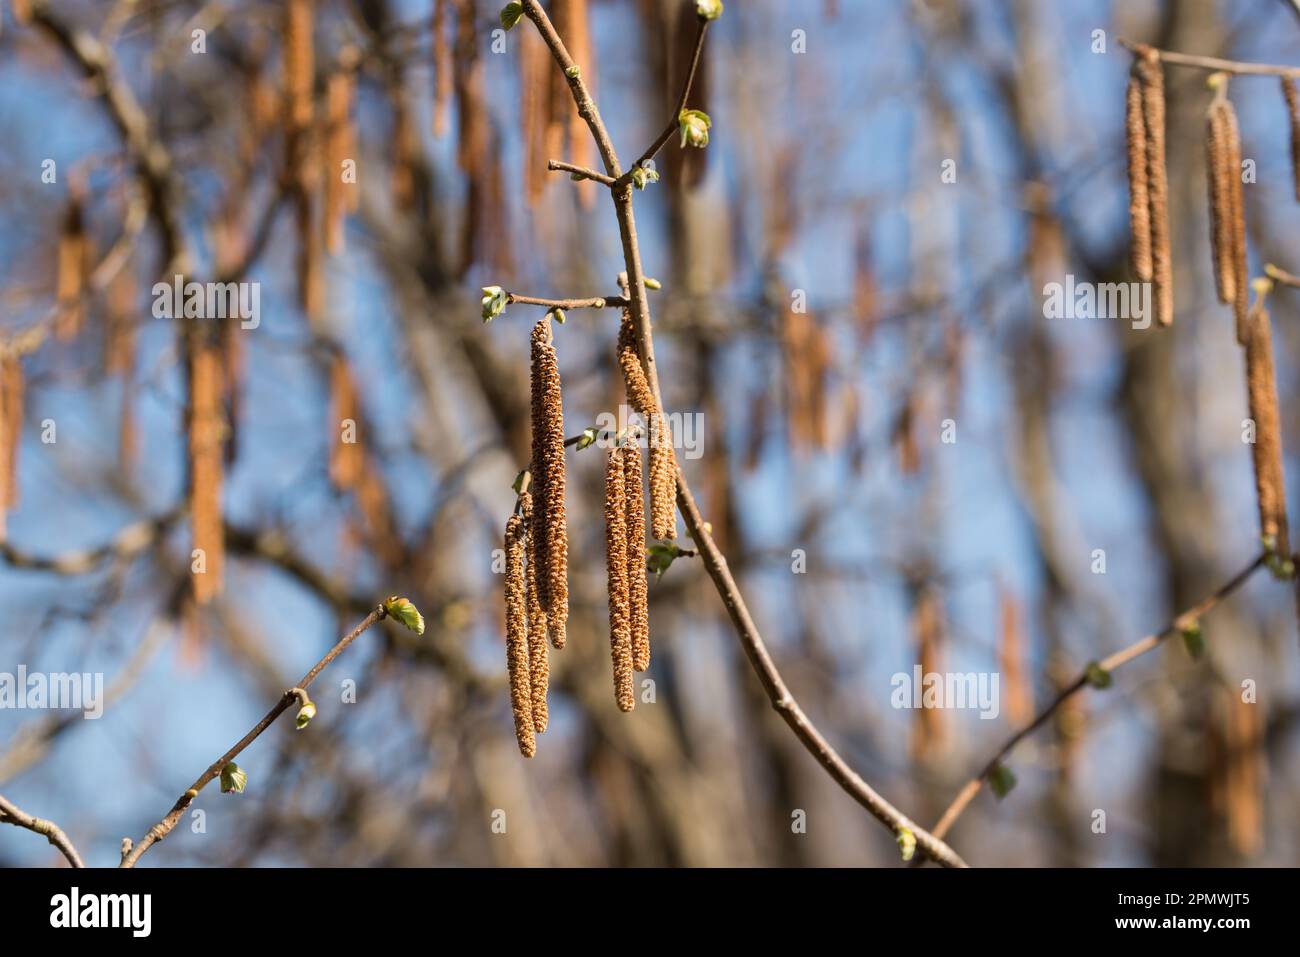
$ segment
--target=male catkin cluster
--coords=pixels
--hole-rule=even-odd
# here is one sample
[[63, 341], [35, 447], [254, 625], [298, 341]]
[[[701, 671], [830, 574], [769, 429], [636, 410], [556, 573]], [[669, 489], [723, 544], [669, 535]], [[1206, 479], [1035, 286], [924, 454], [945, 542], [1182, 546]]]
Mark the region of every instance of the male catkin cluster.
[[630, 313], [624, 310], [618, 338], [618, 357], [623, 374], [628, 401], [646, 421], [649, 429], [651, 510], [651, 530], [655, 539], [666, 540], [676, 537], [675, 513], [676, 464], [670, 427], [656, 401], [640, 363]]
[[6, 529], [5, 511], [16, 506], [18, 498], [17, 475], [17, 457], [20, 444], [25, 386], [21, 360], [17, 355], [4, 355], [0, 360], [0, 542], [4, 541]]
[[225, 429], [222, 407], [223, 386], [220, 355], [214, 341], [197, 341], [191, 345], [189, 384], [189, 436], [190, 504], [194, 550], [199, 553], [193, 576], [193, 594], [197, 604], [204, 604], [220, 593], [223, 573], [224, 536], [221, 511], [223, 472], [223, 444]]
[[1273, 360], [1270, 317], [1262, 302], [1268, 286], [1261, 284], [1255, 305], [1247, 318], [1245, 350], [1249, 412], [1256, 425], [1255, 443], [1251, 446], [1257, 493], [1261, 538], [1270, 543], [1270, 551], [1284, 558], [1290, 558], [1280, 426]]
[[647, 671], [650, 660], [650, 641], [648, 611], [648, 594], [642, 456], [636, 439], [632, 439], [623, 447], [623, 465], [629, 611], [633, 668], [637, 671]]
[[1174, 313], [1171, 248], [1168, 213], [1168, 188], [1165, 145], [1165, 97], [1163, 75], [1158, 52], [1148, 47], [1140, 47], [1137, 51], [1126, 101], [1126, 121], [1130, 190], [1130, 209], [1135, 271], [1141, 281], [1153, 281], [1156, 315], [1161, 325], [1171, 325]]
[[557, 358], [552, 339], [551, 321], [548, 315], [537, 323], [531, 334], [531, 404], [532, 426], [531, 488], [534, 507], [531, 528], [538, 565], [537, 591], [540, 605], [546, 611], [549, 638], [557, 649], [564, 647], [568, 614], [567, 560], [568, 549], [565, 507], [565, 445], [562, 394]]
[[620, 709], [626, 712], [634, 709], [633, 668], [627, 552], [626, 509], [623, 460], [625, 449], [616, 447], [609, 451], [606, 462], [604, 515], [605, 521], [607, 578], [610, 636], [615, 698]]
[[1227, 74], [1218, 73], [1209, 78], [1215, 94], [1207, 115], [1206, 153], [1213, 263], [1219, 301], [1233, 304], [1238, 342], [1245, 345], [1245, 326], [1248, 309], [1248, 285], [1244, 209], [1241, 176], [1241, 143], [1235, 111], [1227, 95]]
[[517, 740], [521, 752], [526, 758], [535, 755], [536, 744], [527, 635], [525, 556], [527, 534], [523, 518], [517, 514], [511, 516], [507, 522], [504, 535], [505, 563], [506, 648], [512, 710]]

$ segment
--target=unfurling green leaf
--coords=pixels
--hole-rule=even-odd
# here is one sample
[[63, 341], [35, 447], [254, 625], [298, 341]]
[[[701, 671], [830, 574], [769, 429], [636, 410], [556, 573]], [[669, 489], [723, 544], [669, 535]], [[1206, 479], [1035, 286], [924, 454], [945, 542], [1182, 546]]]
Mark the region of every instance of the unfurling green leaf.
[[915, 835], [909, 828], [901, 828], [897, 833], [897, 842], [900, 848], [903, 862], [908, 862], [912, 860], [914, 855], [917, 843]]
[[711, 127], [711, 120], [707, 114], [699, 110], [682, 110], [679, 114], [679, 128], [681, 136], [681, 146], [690, 145], [699, 148], [707, 147], [709, 140], [709, 131]]
[[524, 15], [523, 4], [518, 0], [512, 0], [504, 6], [500, 12], [500, 21], [503, 27], [508, 31], [512, 29]]
[[997, 763], [987, 776], [987, 780], [992, 791], [998, 799], [1002, 799], [1016, 786], [1017, 780], [1012, 771], [1004, 765]]
[[385, 601], [384, 608], [387, 615], [393, 618], [418, 635], [423, 635], [425, 627], [425, 623], [421, 614], [409, 599], [397, 596], [393, 596]]
[[576, 450], [582, 450], [591, 446], [597, 441], [598, 435], [598, 430], [593, 427], [587, 427], [582, 433], [580, 438], [576, 444]]
[[658, 182], [660, 178], [659, 173], [653, 167], [645, 166], [638, 166], [633, 169], [632, 174], [632, 182], [636, 189], [640, 190], [644, 190], [646, 186]]
[[220, 787], [222, 793], [242, 793], [245, 789], [247, 782], [247, 773], [233, 762], [225, 764], [220, 774]]
[[498, 286], [481, 287], [484, 294], [481, 301], [482, 307], [482, 319], [485, 324], [505, 312], [508, 299], [508, 295], [502, 287]]
[[566, 322], [566, 315], [563, 309], [557, 307], [550, 310], [548, 314], [558, 323], [562, 325]]
[[574, 64], [566, 69], [565, 72], [566, 76], [572, 79], [576, 79], [580, 77], [581, 73], [580, 65]]
[[302, 705], [296, 716], [295, 724], [298, 730], [303, 730], [316, 715], [316, 706], [308, 699]]
[[1088, 684], [1097, 689], [1104, 689], [1109, 688], [1112, 684], [1112, 676], [1110, 672], [1103, 669], [1098, 662], [1094, 661], [1088, 664], [1086, 668], [1086, 679]]
[[682, 549], [673, 542], [658, 542], [647, 548], [647, 568], [655, 574], [656, 580], [660, 579], [672, 564], [676, 558], [681, 557]]
[[704, 20], [716, 20], [722, 15], [724, 5], [722, 0], [696, 0], [696, 11], [698, 16]]

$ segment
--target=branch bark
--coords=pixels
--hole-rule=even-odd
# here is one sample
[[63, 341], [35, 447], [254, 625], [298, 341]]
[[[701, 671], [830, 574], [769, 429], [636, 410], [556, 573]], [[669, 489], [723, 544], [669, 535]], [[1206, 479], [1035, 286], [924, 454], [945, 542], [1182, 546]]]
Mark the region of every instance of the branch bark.
[[45, 836], [51, 845], [55, 846], [76, 870], [86, 867], [79, 854], [69, 838], [54, 822], [32, 816], [17, 807], [0, 794], [0, 823], [10, 824]]

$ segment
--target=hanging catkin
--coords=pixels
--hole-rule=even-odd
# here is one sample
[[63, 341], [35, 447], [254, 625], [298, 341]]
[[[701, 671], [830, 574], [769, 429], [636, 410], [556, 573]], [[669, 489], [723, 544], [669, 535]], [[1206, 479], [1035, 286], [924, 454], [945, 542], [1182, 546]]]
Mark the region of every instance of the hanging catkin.
[[1207, 113], [1206, 135], [1206, 161], [1213, 262], [1217, 293], [1220, 301], [1226, 304], [1235, 304], [1237, 282], [1235, 248], [1236, 220], [1241, 211], [1234, 202], [1232, 180], [1235, 174], [1232, 164], [1230, 143], [1232, 136], [1230, 130], [1232, 106], [1226, 97], [1226, 74], [1214, 74], [1209, 81], [1216, 93]]
[[549, 680], [549, 664], [546, 615], [538, 599], [537, 580], [536, 552], [531, 534], [527, 534], [530, 528], [533, 505], [531, 493], [525, 490], [520, 496], [520, 513], [523, 520], [527, 536], [526, 557], [526, 606], [530, 680], [533, 719], [536, 733], [542, 733], [547, 729], [549, 718], [547, 699]]
[[57, 258], [56, 298], [58, 307], [55, 336], [61, 341], [68, 341], [74, 338], [81, 329], [84, 319], [84, 305], [81, 300], [88, 269], [88, 245], [85, 228], [85, 219], [82, 188], [74, 183], [59, 239]]
[[1165, 98], [1163, 72], [1158, 52], [1145, 46], [1139, 51], [1136, 67], [1141, 83], [1150, 220], [1152, 279], [1155, 285], [1155, 305], [1158, 321], [1165, 326], [1172, 325], [1174, 314], [1171, 247], [1168, 210], [1168, 189], [1165, 141]]
[[1246, 344], [1246, 322], [1249, 309], [1249, 294], [1247, 248], [1241, 168], [1241, 146], [1238, 123], [1234, 108], [1227, 96], [1227, 75], [1218, 77], [1219, 84], [1212, 110], [1216, 109], [1217, 135], [1222, 139], [1220, 166], [1222, 174], [1222, 187], [1225, 193], [1222, 203], [1223, 209], [1227, 214], [1227, 228], [1220, 241], [1228, 241], [1233, 281], [1232, 295], [1237, 340], [1242, 346]]
[[627, 548], [627, 567], [632, 659], [635, 671], [647, 671], [650, 661], [650, 638], [648, 614], [648, 594], [642, 458], [637, 438], [631, 438], [623, 448], [623, 463]]
[[433, 125], [435, 137], [441, 138], [446, 130], [448, 109], [453, 87], [451, 51], [446, 24], [446, 10], [449, 0], [435, 0], [431, 25], [435, 84], [434, 93]]
[[1259, 282], [1256, 302], [1246, 322], [1246, 366], [1248, 390], [1249, 413], [1255, 424], [1255, 439], [1252, 450], [1257, 493], [1261, 538], [1269, 543], [1272, 551], [1283, 558], [1290, 558], [1280, 428], [1269, 315], [1262, 302], [1267, 289], [1265, 280]]
[[21, 441], [24, 401], [24, 380], [21, 359], [16, 355], [9, 355], [0, 360], [0, 407], [4, 421], [2, 428], [4, 437], [1, 443], [4, 458], [0, 463], [0, 467], [3, 471], [3, 493], [0, 497], [0, 509], [13, 509], [18, 503], [17, 461]]
[[356, 389], [345, 355], [336, 352], [332, 357], [330, 371], [330, 418], [328, 424], [327, 440], [329, 452], [329, 473], [332, 484], [341, 491], [356, 487], [360, 480], [364, 465], [362, 448], [358, 440], [358, 428], [359, 410]]
[[537, 323], [531, 334], [532, 489], [534, 503], [533, 530], [539, 562], [538, 592], [541, 605], [547, 611], [549, 639], [557, 649], [564, 647], [568, 614], [567, 558], [568, 550], [565, 505], [565, 483], [564, 432], [561, 385], [549, 314]]
[[352, 157], [354, 139], [352, 125], [352, 104], [354, 96], [355, 83], [353, 71], [345, 67], [337, 71], [330, 77], [327, 93], [327, 107], [328, 123], [326, 139], [325, 200], [324, 224], [326, 252], [334, 256], [343, 250], [345, 240], [344, 223], [351, 201], [350, 194], [355, 193], [354, 184], [345, 184], [343, 180], [343, 163]]
[[192, 557], [194, 599], [200, 606], [221, 592], [223, 569], [223, 534], [221, 508], [223, 469], [222, 442], [224, 429], [221, 410], [222, 382], [220, 353], [211, 341], [196, 341], [191, 345], [189, 446], [190, 460], [190, 502], [194, 550], [200, 553]]
[[633, 671], [627, 554], [628, 546], [624, 481], [623, 448], [612, 448], [607, 455], [605, 482], [605, 527], [610, 636], [615, 698], [620, 709], [626, 712], [634, 709]]
[[1142, 87], [1136, 60], [1131, 70], [1126, 92], [1126, 131], [1127, 165], [1130, 194], [1131, 257], [1134, 271], [1139, 281], [1148, 282], [1152, 279], [1151, 231], [1150, 221], [1149, 190], [1146, 155], [1147, 137], [1143, 111]]
[[[287, 0], [284, 9], [283, 42], [285, 105], [285, 122], [291, 136], [299, 135], [311, 125], [313, 112], [314, 57], [313, 35], [314, 0]], [[291, 161], [296, 163], [301, 154], [293, 154], [291, 149]]]
[[618, 353], [628, 401], [647, 422], [649, 432], [650, 466], [651, 528], [654, 539], [672, 540], [676, 536], [675, 516], [676, 464], [670, 427], [660, 410], [640, 363], [629, 311], [624, 310], [618, 338]]
[[1298, 98], [1293, 78], [1289, 76], [1283, 76], [1281, 80], [1282, 90], [1288, 112], [1290, 132], [1290, 144], [1294, 185], [1296, 198], [1300, 202], [1300, 98]]
[[506, 525], [504, 541], [506, 557], [505, 591], [507, 664], [516, 737], [521, 752], [526, 758], [534, 755], [536, 746], [528, 654], [525, 570], [525, 531], [523, 519], [518, 515], [512, 515]]

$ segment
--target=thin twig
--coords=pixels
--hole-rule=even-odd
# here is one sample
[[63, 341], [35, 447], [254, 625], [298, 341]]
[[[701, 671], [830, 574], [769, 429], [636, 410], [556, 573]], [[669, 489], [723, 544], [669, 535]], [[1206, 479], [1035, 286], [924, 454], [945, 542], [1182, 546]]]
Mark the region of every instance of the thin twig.
[[1269, 278], [1282, 285], [1300, 289], [1300, 277], [1288, 272], [1270, 263], [1265, 265], [1265, 273]]
[[[693, 539], [736, 630], [737, 635], [772, 704], [805, 747], [841, 787], [893, 832], [911, 831], [921, 852], [945, 866], [964, 867], [965, 863], [951, 848], [924, 830], [880, 795], [842, 759], [807, 717], [784, 682], [769, 653], [723, 557], [709, 533], [679, 466], [677, 476], [678, 504]], [[648, 381], [660, 409], [664, 409], [655, 368], [649, 309], [633, 211], [631, 178], [625, 178], [612, 190], [619, 224], [630, 295], [630, 311]], [[561, 69], [565, 70], [578, 111], [590, 128], [607, 171], [621, 177], [618, 157], [582, 78], [568, 70], [574, 63], [538, 0], [523, 0], [524, 13], [536, 26]]]
[[506, 297], [507, 303], [516, 303], [568, 310], [584, 308], [615, 308], [619, 309], [626, 308], [629, 304], [625, 298], [619, 297], [593, 297], [578, 299], [553, 299], [525, 296], [507, 292]]
[[[932, 833], [939, 839], [945, 837], [957, 820], [981, 789], [986, 779], [1018, 743], [1040, 727], [1069, 699], [1090, 683], [1087, 669], [1062, 689], [1049, 705], [1028, 724], [1013, 734], [975, 776], [966, 783], [940, 818]], [[1261, 553], [1246, 567], [1212, 594], [1173, 619], [1160, 631], [1144, 638], [1098, 662], [1097, 666], [1104, 672], [1110, 673], [1161, 644], [1166, 639], [1206, 614], [1237, 589], [1267, 561], [1268, 553]]]
[[378, 605], [350, 632], [343, 637], [293, 688], [285, 692], [273, 708], [238, 742], [204, 771], [177, 801], [167, 815], [157, 824], [153, 826], [122, 860], [120, 866], [124, 868], [132, 868], [149, 847], [165, 838], [174, 828], [185, 811], [204, 787], [221, 774], [222, 769], [270, 727], [280, 715], [298, 700], [298, 693], [305, 690], [328, 665], [358, 637], [371, 626], [386, 616], [384, 605]]
[[1282, 66], [1230, 60], [1214, 57], [1187, 54], [1153, 48], [1145, 44], [1131, 42], [1121, 38], [1117, 41], [1127, 49], [1135, 53], [1152, 48], [1162, 62], [1172, 65], [1240, 75], [1267, 75], [1300, 77], [1300, 67]]
[[547, 166], [547, 170], [569, 172], [574, 178], [592, 180], [611, 187], [618, 183], [615, 179], [597, 171], [565, 162], [554, 160], [549, 160]]
[[0, 823], [10, 824], [45, 836], [50, 844], [59, 850], [73, 868], [80, 869], [85, 867], [79, 854], [69, 838], [54, 822], [29, 815], [0, 795]]
[[633, 171], [654, 157], [679, 129], [679, 114], [687, 107], [689, 96], [694, 83], [701, 57], [706, 34], [710, 21], [700, 18], [690, 67], [675, 109], [664, 130], [659, 136], [620, 179], [619, 185], [625, 185], [630, 182]]

